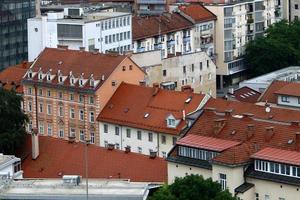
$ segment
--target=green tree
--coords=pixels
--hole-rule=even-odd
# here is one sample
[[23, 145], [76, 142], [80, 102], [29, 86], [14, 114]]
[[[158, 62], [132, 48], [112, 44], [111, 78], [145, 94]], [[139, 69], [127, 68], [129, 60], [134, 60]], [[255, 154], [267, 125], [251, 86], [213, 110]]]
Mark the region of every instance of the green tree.
[[245, 60], [246, 64], [250, 70], [250, 75], [255, 76], [263, 74], [286, 67], [293, 65], [299, 65], [300, 61], [300, 22], [296, 21], [288, 24], [285, 20], [272, 25], [267, 29], [265, 37], [260, 37], [248, 43], [246, 47]]
[[235, 200], [236, 198], [231, 195], [228, 190], [222, 191], [219, 183], [211, 181], [213, 179], [205, 179], [201, 176], [192, 174], [183, 178], [176, 178], [174, 183], [170, 185], [165, 185], [154, 193], [152, 197], [149, 198], [149, 200]]
[[17, 95], [14, 91], [8, 91], [0, 87], [0, 152], [7, 154], [14, 154], [16, 149], [21, 145], [24, 140], [25, 134], [26, 133], [24, 124], [27, 122], [27, 116], [22, 112], [21, 105], [22, 97]]

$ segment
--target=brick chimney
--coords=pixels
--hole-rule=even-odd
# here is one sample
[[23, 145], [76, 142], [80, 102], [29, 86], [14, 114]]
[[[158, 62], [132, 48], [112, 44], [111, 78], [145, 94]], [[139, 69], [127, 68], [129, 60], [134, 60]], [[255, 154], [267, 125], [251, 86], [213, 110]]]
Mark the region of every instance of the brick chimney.
[[274, 127], [270, 126], [271, 127], [266, 127], [265, 140], [265, 141], [269, 142], [272, 138], [274, 135]]
[[192, 93], [193, 92], [193, 88], [189, 85], [184, 85], [186, 86], [182, 86], [181, 89], [182, 92]]
[[215, 119], [213, 122], [213, 130], [214, 134], [218, 134], [224, 127], [226, 124], [226, 119]]
[[248, 124], [247, 127], [247, 132], [246, 130], [247, 134], [247, 139], [249, 139], [253, 137], [254, 136], [254, 132], [255, 128], [254, 130], [254, 124]]
[[32, 137], [32, 158], [33, 160], [37, 159], [37, 158], [39, 155], [39, 142], [38, 129], [36, 128], [32, 130], [31, 139]]
[[158, 83], [153, 83], [153, 94], [151, 95], [156, 96], [159, 91], [160, 90], [159, 85]]
[[224, 111], [226, 117], [227, 115], [227, 117], [231, 116], [231, 114], [233, 111], [233, 109], [228, 109]]

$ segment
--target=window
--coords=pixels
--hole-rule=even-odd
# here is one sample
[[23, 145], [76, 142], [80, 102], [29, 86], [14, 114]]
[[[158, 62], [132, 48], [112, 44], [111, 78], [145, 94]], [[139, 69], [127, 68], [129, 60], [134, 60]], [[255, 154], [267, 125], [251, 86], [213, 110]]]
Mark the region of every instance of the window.
[[74, 94], [72, 93], [70, 93], [70, 101], [74, 101]]
[[259, 194], [257, 193], [255, 193], [255, 200], [259, 200]]
[[209, 60], [207, 60], [207, 68], [209, 68]]
[[28, 103], [28, 111], [31, 112], [32, 112], [32, 102], [30, 100]]
[[227, 186], [226, 174], [224, 174], [220, 173], [219, 176], [219, 182], [221, 186], [221, 189], [224, 190], [228, 187]]
[[148, 134], [148, 140], [149, 142], [153, 142], [153, 134], [154, 133], [150, 132]]
[[63, 117], [63, 112], [64, 114], [63, 110], [63, 106], [59, 106], [59, 112], [58, 112], [60, 117]]
[[63, 83], [63, 77], [61, 76], [59, 76], [59, 83]]
[[39, 112], [42, 113], [43, 113], [43, 104], [41, 103], [39, 103]]
[[133, 67], [131, 66], [133, 65], [129, 65], [129, 70], [132, 70]]
[[84, 112], [81, 108], [79, 111], [79, 120], [83, 121], [84, 119]]
[[166, 158], [166, 152], [162, 151], [162, 154], [163, 158]]
[[161, 137], [161, 142], [162, 144], [166, 144], [166, 137], [167, 136], [163, 135]]
[[131, 138], [131, 129], [127, 128], [126, 131], [126, 136], [127, 138]]
[[163, 70], [163, 76], [166, 76], [167, 75], [167, 71], [165, 70]]
[[42, 96], [43, 94], [43, 90], [41, 89], [39, 89], [39, 96]]
[[300, 104], [300, 97], [298, 97], [298, 104]]
[[177, 140], [177, 139], [178, 138], [174, 137], [172, 139], [172, 144], [175, 145]]
[[44, 123], [43, 122], [39, 122], [39, 132], [40, 134], [44, 134]]
[[138, 153], [142, 153], [142, 148], [140, 147], [138, 147]]
[[79, 97], [79, 102], [82, 103], [84, 102], [84, 95], [80, 94]]
[[186, 66], [183, 66], [183, 73], [186, 73]]
[[115, 145], [116, 149], [120, 149], [120, 147], [119, 143], [115, 143]]
[[289, 102], [288, 96], [281, 96], [281, 101], [284, 102]]
[[104, 124], [104, 133], [108, 133], [108, 125], [106, 124]]
[[168, 119], [168, 126], [170, 126], [175, 127], [175, 119]]
[[192, 64], [191, 67], [191, 71], [194, 72], [194, 64]]
[[61, 128], [59, 130], [59, 137], [62, 138], [64, 137], [64, 130], [65, 129]]
[[47, 114], [50, 115], [52, 114], [52, 108], [50, 104], [48, 104], [47, 107]]
[[71, 119], [75, 119], [75, 109], [74, 108], [70, 108], [70, 117]]
[[270, 200], [270, 196], [269, 195], [265, 195], [265, 200]]
[[90, 143], [93, 144], [95, 143], [95, 134], [94, 133], [90, 133]]
[[74, 128], [70, 128], [70, 136], [72, 137], [76, 137], [76, 130]]
[[212, 78], [212, 76], [210, 72], [208, 75], [208, 80], [211, 80]]
[[112, 82], [112, 86], [116, 86], [116, 81], [112, 81], [111, 84]]
[[115, 135], [119, 135], [120, 134], [119, 131], [120, 133], [119, 127], [116, 126], [115, 129]]
[[59, 99], [63, 99], [63, 93], [62, 92], [58, 92], [58, 95]]
[[201, 75], [200, 74], [199, 79], [200, 84], [204, 83], [203, 82], [202, 80], [203, 80]]
[[84, 141], [84, 139], [85, 141], [84, 130], [80, 130], [80, 141]]
[[48, 123], [48, 135], [51, 136], [52, 134], [52, 124]]
[[89, 115], [89, 121], [93, 123], [95, 121], [94, 112], [90, 112]]
[[141, 131], [137, 131], [137, 138], [138, 140], [142, 140], [142, 136]]
[[95, 97], [91, 96], [89, 98], [89, 104], [94, 104], [94, 98]]
[[298, 4], [295, 4], [295, 9], [298, 10], [299, 9]]
[[47, 92], [47, 96], [50, 97], [51, 97], [51, 91], [49, 89]]

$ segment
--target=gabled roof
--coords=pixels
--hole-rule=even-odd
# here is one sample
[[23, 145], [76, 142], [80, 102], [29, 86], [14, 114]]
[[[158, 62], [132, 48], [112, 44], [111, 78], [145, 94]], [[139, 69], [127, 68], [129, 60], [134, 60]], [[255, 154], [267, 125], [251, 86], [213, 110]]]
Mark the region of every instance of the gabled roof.
[[300, 83], [296, 82], [291, 82], [287, 85], [286, 85], [279, 89], [280, 90], [275, 91], [275, 94], [286, 95], [291, 96], [295, 96], [300, 97]]
[[240, 142], [225, 140], [212, 137], [208, 137], [197, 135], [190, 134], [185, 137], [182, 138], [176, 142], [176, 144], [186, 146], [193, 147], [210, 150], [219, 152], [224, 151], [224, 150], [237, 145], [241, 143]]
[[289, 85], [290, 83], [291, 82], [282, 81], [274, 80], [263, 93], [259, 99], [258, 100], [258, 101], [263, 102], [267, 102], [276, 104], [277, 102], [277, 97], [275, 93], [277, 91], [285, 86]]
[[273, 161], [288, 164], [300, 166], [300, 152], [298, 151], [286, 150], [282, 149], [274, 148], [267, 147], [259, 151], [253, 155], [251, 157], [255, 159], [260, 159], [262, 160]]
[[190, 17], [195, 23], [204, 22], [208, 21], [215, 20], [217, 19], [216, 15], [215, 15], [203, 6], [200, 4], [191, 4], [189, 5], [185, 5], [179, 6], [179, 10], [185, 14], [186, 15]]
[[[155, 159], [151, 159], [147, 156], [131, 152], [126, 154], [124, 151], [116, 150], [108, 151], [110, 150], [94, 145], [88, 145], [88, 172], [89, 178], [96, 178], [129, 179], [135, 182], [167, 182], [167, 164], [164, 159], [157, 157]], [[31, 137], [28, 136], [25, 144], [22, 153], [27, 152], [27, 157], [22, 162], [22, 168], [25, 178], [60, 178], [64, 175], [80, 175], [85, 177], [85, 169], [84, 158], [85, 144], [81, 143], [70, 143], [67, 141], [45, 136], [40, 136], [39, 139], [40, 154], [36, 160], [32, 160], [30, 155], [31, 151]]]
[[229, 94], [227, 95], [232, 95], [232, 97], [239, 101], [244, 102], [252, 103], [256, 103], [261, 94], [261, 93], [246, 86], [239, 88], [235, 90], [234, 90], [233, 94]]
[[[69, 79], [71, 74], [77, 79], [81, 76], [85, 79], [89, 79], [92, 75], [95, 80], [99, 81], [97, 88], [101, 86], [110, 75], [122, 62], [127, 56], [121, 55], [104, 54], [92, 52], [65, 49], [61, 48], [45, 48], [44, 50], [30, 68], [33, 72], [37, 72], [42, 71], [44, 74], [51, 71], [51, 74], [55, 76], [51, 83], [56, 85], [58, 82], [58, 72], [60, 72], [63, 76], [67, 76]], [[70, 81], [68, 79], [64, 81], [64, 86], [70, 86]], [[32, 80], [41, 82], [36, 74]], [[85, 88], [88, 89], [93, 89], [86, 83]], [[75, 86], [78, 87], [78, 80]], [[42, 82], [46, 82], [45, 77]], [[26, 77], [23, 78], [26, 80]]]
[[134, 41], [151, 37], [158, 36], [160, 35], [177, 31], [190, 28], [193, 26], [192, 22], [184, 18], [184, 17], [177, 13], [173, 13], [169, 14], [164, 14], [160, 16], [149, 16], [145, 17], [135, 16], [132, 19], [132, 29], [133, 39]]
[[215, 108], [217, 112], [222, 112], [224, 113], [225, 111], [229, 112], [233, 115], [241, 115], [244, 113], [252, 113], [257, 118], [270, 120], [274, 120], [283, 122], [300, 121], [300, 111], [281, 108], [275, 107], [270, 106], [270, 112], [266, 112], [266, 107], [264, 106], [258, 105], [251, 103], [242, 102], [234, 101], [230, 101], [218, 98], [219, 99], [210, 98], [204, 107], [209, 108]]
[[[122, 125], [164, 133], [179, 135], [181, 130], [186, 126], [186, 122], [182, 120], [183, 116], [183, 109], [187, 115], [188, 114], [196, 110], [205, 96], [205, 95], [186, 92], [182, 92], [166, 90], [156, 87], [155, 88], [122, 83], [108, 102], [98, 117], [98, 121]], [[180, 121], [176, 128], [171, 128], [167, 127], [166, 119], [171, 113], [176, 119]], [[186, 102], [190, 97], [190, 101]]]
[[0, 72], [0, 81], [2, 85], [3, 88], [8, 90], [15, 89], [17, 93], [22, 94], [23, 92], [23, 88], [21, 83], [22, 79], [25, 74], [31, 63], [24, 62], [24, 63], [14, 66], [9, 67]]

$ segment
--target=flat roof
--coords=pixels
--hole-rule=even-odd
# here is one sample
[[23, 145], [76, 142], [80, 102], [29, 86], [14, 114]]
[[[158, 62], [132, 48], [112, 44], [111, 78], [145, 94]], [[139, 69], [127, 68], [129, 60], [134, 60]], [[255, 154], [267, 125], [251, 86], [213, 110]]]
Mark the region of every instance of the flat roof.
[[[5, 182], [2, 182], [3, 187], [0, 187], [0, 199], [86, 199], [86, 181], [84, 178], [79, 185], [64, 184], [62, 179], [20, 179], [22, 180], [17, 180]], [[145, 199], [148, 195], [149, 189], [161, 186], [157, 184], [135, 182], [131, 182], [127, 180], [95, 179], [89, 179], [88, 184], [88, 189], [89, 199], [108, 199], [113, 200], [124, 199], [141, 200]]]
[[[287, 81], [287, 79], [294, 78], [298, 75], [300, 78], [300, 66], [292, 66], [288, 67], [278, 70], [262, 75], [248, 80], [242, 82], [242, 84], [253, 83], [251, 84], [260, 83], [265, 84], [269, 84], [274, 80], [282, 80]], [[298, 79], [297, 82], [300, 82], [300, 79]]]

